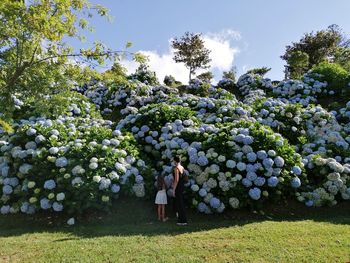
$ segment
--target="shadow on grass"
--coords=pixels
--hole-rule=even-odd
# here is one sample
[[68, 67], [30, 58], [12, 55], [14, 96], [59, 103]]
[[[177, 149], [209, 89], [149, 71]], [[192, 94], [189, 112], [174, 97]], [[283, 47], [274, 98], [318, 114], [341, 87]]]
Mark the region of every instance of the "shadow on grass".
[[[292, 222], [306, 220], [336, 224], [350, 225], [350, 202], [344, 202], [334, 207], [308, 208], [303, 205], [292, 200], [285, 204], [273, 205], [265, 208], [264, 214], [242, 209], [237, 211], [233, 211], [218, 215], [205, 215], [197, 213], [192, 210], [188, 210], [188, 214], [189, 222], [188, 226], [177, 226], [174, 214], [169, 213], [170, 220], [164, 223], [157, 220], [155, 207], [151, 201], [128, 199], [120, 199], [114, 207], [111, 213], [105, 214], [101, 213], [87, 214], [77, 218], [77, 225], [72, 227], [66, 226], [66, 221], [67, 217], [54, 215], [40, 214], [34, 216], [18, 215], [0, 216], [0, 237], [11, 237], [34, 233], [49, 233], [58, 232], [70, 235], [65, 238], [55, 240], [54, 242], [62, 242], [84, 238], [88, 238], [110, 236], [135, 236], [139, 235], [146, 236], [169, 235], [176, 235], [222, 228], [239, 226], [266, 221], [273, 221], [277, 222], [286, 221]], [[169, 206], [167, 209], [171, 210]]]

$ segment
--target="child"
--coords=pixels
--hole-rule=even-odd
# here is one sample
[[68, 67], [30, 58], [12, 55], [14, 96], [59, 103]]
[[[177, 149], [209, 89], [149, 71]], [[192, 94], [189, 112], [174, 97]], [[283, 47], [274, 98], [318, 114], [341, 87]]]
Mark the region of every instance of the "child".
[[156, 204], [158, 205], [158, 220], [164, 222], [168, 220], [167, 216], [166, 218], [165, 215], [165, 206], [167, 203], [166, 184], [165, 186], [164, 177], [160, 175], [157, 178], [157, 187], [158, 191], [156, 196], [155, 203]]

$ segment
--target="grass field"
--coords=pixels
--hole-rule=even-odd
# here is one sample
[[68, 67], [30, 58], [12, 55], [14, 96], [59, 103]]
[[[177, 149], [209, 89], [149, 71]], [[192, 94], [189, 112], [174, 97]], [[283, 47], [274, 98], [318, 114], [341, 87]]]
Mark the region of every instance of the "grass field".
[[175, 226], [175, 218], [163, 224], [157, 221], [154, 208], [150, 202], [123, 199], [117, 203], [110, 214], [90, 215], [80, 219], [76, 226], [68, 227], [60, 219], [42, 215], [33, 217], [13, 215], [0, 217], [0, 262], [163, 262], [346, 262], [350, 262], [350, 204], [341, 204], [334, 208], [306, 209], [303, 205], [292, 203], [288, 207], [281, 205], [276, 208], [267, 208], [264, 215], [254, 213], [245, 210], [219, 216], [215, 215], [206, 216], [189, 211], [190, 225], [183, 227]]

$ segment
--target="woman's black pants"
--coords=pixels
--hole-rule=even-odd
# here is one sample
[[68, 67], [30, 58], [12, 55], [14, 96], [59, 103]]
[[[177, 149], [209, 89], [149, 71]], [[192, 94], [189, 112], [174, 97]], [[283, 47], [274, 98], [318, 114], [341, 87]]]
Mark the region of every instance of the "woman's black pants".
[[185, 212], [184, 197], [183, 192], [183, 188], [181, 187], [177, 187], [175, 193], [175, 198], [176, 206], [178, 214], [178, 223], [187, 223], [187, 220]]

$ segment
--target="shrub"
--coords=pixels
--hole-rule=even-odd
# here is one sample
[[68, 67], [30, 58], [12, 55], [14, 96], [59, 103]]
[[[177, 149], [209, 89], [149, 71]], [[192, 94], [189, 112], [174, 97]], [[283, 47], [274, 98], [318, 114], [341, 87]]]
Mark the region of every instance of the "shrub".
[[340, 94], [348, 88], [349, 77], [349, 73], [338, 64], [334, 63], [324, 62], [321, 63], [316, 65], [311, 69], [311, 74], [315, 76], [313, 77], [321, 81], [327, 81], [328, 85], [328, 89], [329, 91], [333, 91], [339, 94]]
[[19, 211], [30, 214], [40, 210], [51, 210], [57, 212], [63, 211], [70, 214], [80, 213], [91, 208], [101, 210], [107, 210], [111, 205], [113, 199], [118, 197], [121, 187], [126, 186], [122, 191], [128, 192], [132, 191], [138, 196], [143, 196], [143, 180], [139, 173], [143, 166], [142, 162], [137, 162], [138, 150], [133, 142], [133, 137], [116, 133], [112, 134], [108, 121], [88, 119], [77, 119], [66, 117], [53, 121], [46, 119], [41, 119], [33, 123], [21, 125], [17, 128], [15, 134], [9, 136], [8, 143], [3, 144], [1, 148], [2, 157], [0, 157], [0, 193], [1, 197], [0, 204], [2, 211], [15, 213]]

